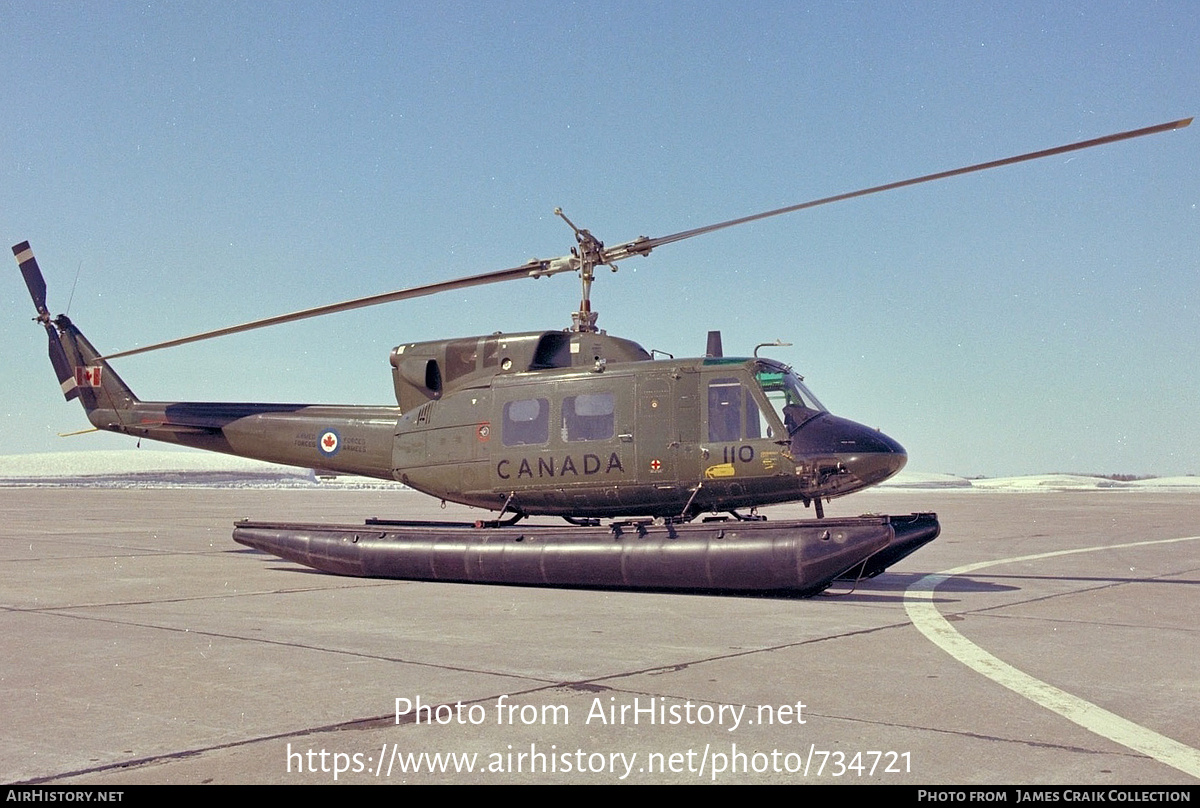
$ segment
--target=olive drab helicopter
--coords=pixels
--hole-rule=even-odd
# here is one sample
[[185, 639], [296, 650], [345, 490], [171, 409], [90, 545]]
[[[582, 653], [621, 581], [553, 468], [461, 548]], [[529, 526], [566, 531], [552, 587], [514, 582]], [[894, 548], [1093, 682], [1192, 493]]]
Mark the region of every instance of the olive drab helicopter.
[[[908, 458], [902, 446], [886, 434], [829, 413], [790, 366], [762, 357], [724, 357], [718, 332], [711, 332], [706, 356], [690, 359], [654, 358], [640, 344], [599, 330], [590, 299], [596, 268], [649, 254], [658, 247], [749, 222], [876, 193], [1185, 127], [1192, 118], [857, 190], [655, 238], [642, 237], [610, 247], [557, 211], [573, 232], [577, 246], [561, 257], [300, 311], [108, 355], [101, 354], [65, 315], [52, 317], [46, 305], [46, 285], [27, 241], [12, 248], [48, 338], [50, 359], [66, 399], [79, 399], [94, 428], [272, 462], [397, 481], [434, 497], [500, 513], [468, 525], [372, 519], [361, 525], [313, 525], [243, 521], [234, 526], [235, 540], [316, 569], [345, 574], [472, 582], [666, 589], [820, 591], [838, 577], [874, 576], [939, 534], [936, 514], [825, 519], [822, 503], [882, 482], [902, 469]], [[283, 323], [473, 286], [574, 272], [582, 279], [582, 299], [568, 329], [404, 343], [389, 355], [397, 406], [141, 401], [109, 365], [116, 358]], [[756, 514], [757, 507], [789, 502], [813, 506], [817, 519], [769, 522]], [[529, 516], [562, 516], [567, 524], [517, 524]]]

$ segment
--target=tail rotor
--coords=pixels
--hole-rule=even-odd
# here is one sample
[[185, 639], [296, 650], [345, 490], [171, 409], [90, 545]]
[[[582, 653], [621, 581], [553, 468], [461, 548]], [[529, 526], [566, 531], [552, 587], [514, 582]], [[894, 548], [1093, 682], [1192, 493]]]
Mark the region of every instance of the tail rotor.
[[48, 335], [48, 353], [64, 395], [67, 400], [78, 398], [79, 392], [74, 370], [63, 346], [60, 335], [46, 306], [46, 285], [42, 274], [28, 242], [26, 241], [14, 246], [13, 251], [38, 314], [35, 320], [43, 325]]

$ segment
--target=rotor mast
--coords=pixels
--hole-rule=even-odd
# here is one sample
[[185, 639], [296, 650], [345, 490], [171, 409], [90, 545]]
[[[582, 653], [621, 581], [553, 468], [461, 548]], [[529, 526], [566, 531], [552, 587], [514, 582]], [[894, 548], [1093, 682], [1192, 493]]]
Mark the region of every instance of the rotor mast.
[[577, 333], [593, 333], [599, 330], [595, 325], [599, 314], [591, 309], [590, 295], [595, 267], [599, 265], [608, 265], [615, 273], [618, 269], [617, 265], [606, 257], [603, 243], [592, 235], [588, 230], [579, 228], [565, 215], [560, 207], [556, 207], [554, 211], [574, 232], [577, 242], [577, 247], [572, 249], [572, 257], [577, 261], [582, 290], [579, 310], [573, 313], [571, 331]]

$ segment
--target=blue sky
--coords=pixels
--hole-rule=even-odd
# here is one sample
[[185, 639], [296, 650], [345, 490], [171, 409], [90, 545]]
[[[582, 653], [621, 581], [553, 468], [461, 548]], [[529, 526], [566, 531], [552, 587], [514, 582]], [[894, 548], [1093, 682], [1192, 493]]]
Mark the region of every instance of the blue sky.
[[[47, 277], [51, 309], [65, 309], [101, 349], [113, 351], [288, 310], [506, 267], [566, 252], [574, 241], [554, 206], [609, 243], [655, 236], [851, 189], [1190, 116], [1200, 110], [1200, 7], [1193, 2], [913, 3], [156, 3], [0, 3], [6, 30], [0, 79], [0, 224], [11, 245], [28, 238]], [[721, 328], [729, 355], [777, 338], [795, 343], [771, 354], [794, 365], [830, 410], [883, 429], [908, 448], [910, 469], [986, 476], [1063, 471], [1173, 475], [1200, 472], [1200, 124], [1185, 130], [808, 211], [669, 245], [599, 277], [592, 297], [604, 329], [679, 356], [702, 353], [707, 329]], [[392, 403], [387, 352], [399, 342], [567, 326], [579, 293], [568, 275], [465, 290], [117, 361], [116, 368], [143, 399]], [[109, 435], [55, 436], [87, 425], [78, 406], [61, 401], [16, 263], [0, 275], [3, 453], [131, 447], [133, 440]]]

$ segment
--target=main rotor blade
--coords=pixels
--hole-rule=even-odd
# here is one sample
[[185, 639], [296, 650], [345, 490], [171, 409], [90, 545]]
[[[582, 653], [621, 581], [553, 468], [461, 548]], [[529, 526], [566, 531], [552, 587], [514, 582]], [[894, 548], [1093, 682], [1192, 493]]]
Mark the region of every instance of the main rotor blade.
[[535, 259], [521, 266], [442, 282], [434, 283], [317, 307], [254, 321], [106, 355], [102, 358], [108, 360], [191, 343], [213, 338], [329, 314], [448, 291], [527, 277], [541, 277], [572, 269], [567, 260], [544, 261]]
[[[644, 237], [602, 250], [600, 263], [610, 263], [635, 255], [646, 255], [656, 247], [734, 226], [822, 205], [927, 182], [1055, 155], [1188, 126], [1193, 119], [1188, 118], [1153, 126], [1110, 135], [1067, 145], [843, 193], [652, 239]], [[527, 277], [537, 278], [580, 269], [580, 260], [570, 255], [550, 260], [533, 260], [521, 266], [322, 306], [236, 325], [107, 355], [103, 359], [119, 358], [319, 316], [458, 289]], [[44, 292], [38, 289], [30, 274], [25, 275], [36, 304]]]
[[919, 184], [1084, 149], [1143, 136], [1187, 127], [1194, 119], [1190, 117], [1171, 122], [1096, 138], [1061, 146], [898, 181], [822, 198], [697, 228], [658, 238], [643, 238], [607, 249], [604, 254], [606, 261], [615, 261], [631, 255], [644, 255], [656, 247], [742, 224], [836, 202]]

